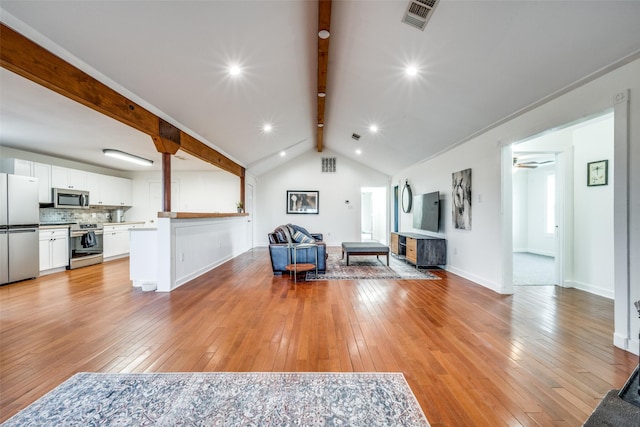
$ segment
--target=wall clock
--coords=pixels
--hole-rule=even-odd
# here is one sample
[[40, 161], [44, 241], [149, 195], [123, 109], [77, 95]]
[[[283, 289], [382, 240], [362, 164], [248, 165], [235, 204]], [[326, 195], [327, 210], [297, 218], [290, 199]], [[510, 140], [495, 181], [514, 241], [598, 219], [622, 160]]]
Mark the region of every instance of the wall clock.
[[608, 185], [608, 160], [597, 161], [588, 163], [587, 168], [587, 186], [593, 186]]

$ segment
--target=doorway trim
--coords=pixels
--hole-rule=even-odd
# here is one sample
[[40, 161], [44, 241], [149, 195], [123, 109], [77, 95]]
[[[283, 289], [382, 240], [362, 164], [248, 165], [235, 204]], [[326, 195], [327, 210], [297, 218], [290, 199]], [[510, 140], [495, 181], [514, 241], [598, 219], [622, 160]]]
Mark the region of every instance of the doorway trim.
[[[613, 343], [616, 347], [635, 352], [639, 345], [631, 335], [631, 313], [629, 249], [628, 196], [629, 108], [629, 89], [617, 93], [612, 97], [613, 105], [605, 105], [594, 111], [592, 115], [598, 115], [602, 112], [613, 107], [614, 115], [614, 225], [614, 326]], [[513, 146], [511, 142], [499, 142], [501, 149], [502, 249], [502, 281], [501, 294], [512, 294], [514, 290], [513, 283], [513, 263], [512, 256], [513, 248], [512, 183], [511, 174]], [[588, 120], [589, 115], [579, 117], [576, 121]], [[575, 123], [571, 122], [562, 125], [562, 127]]]

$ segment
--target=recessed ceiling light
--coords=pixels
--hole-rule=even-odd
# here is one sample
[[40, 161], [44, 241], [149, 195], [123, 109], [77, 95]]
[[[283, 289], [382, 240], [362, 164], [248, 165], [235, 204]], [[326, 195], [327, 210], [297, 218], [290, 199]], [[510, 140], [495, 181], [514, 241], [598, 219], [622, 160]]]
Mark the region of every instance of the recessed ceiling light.
[[320, 128], [324, 126], [324, 124], [322, 123], [318, 123], [317, 127], [318, 126]]
[[323, 30], [325, 29], [318, 31], [318, 37], [321, 39], [325, 39], [329, 38], [330, 34], [331, 33], [327, 30]]
[[406, 71], [407, 75], [412, 76], [416, 76], [418, 71], [416, 67], [414, 66], [408, 66], [406, 69]]
[[322, 98], [326, 96], [326, 93], [324, 92], [320, 92], [317, 94], [319, 95], [317, 96]]
[[280, 154], [281, 157], [283, 157], [287, 154], [286, 153], [285, 151], [281, 151]]
[[233, 76], [239, 75], [241, 72], [241, 68], [237, 65], [231, 65], [229, 69], [229, 74]]
[[378, 130], [378, 129], [377, 125], [373, 124], [369, 127], [369, 129], [372, 133], [376, 133]]
[[270, 124], [265, 124], [263, 127], [263, 131], [267, 133], [271, 132], [272, 129], [272, 125]]
[[354, 152], [358, 155], [361, 155], [362, 153], [361, 149], [358, 149]]

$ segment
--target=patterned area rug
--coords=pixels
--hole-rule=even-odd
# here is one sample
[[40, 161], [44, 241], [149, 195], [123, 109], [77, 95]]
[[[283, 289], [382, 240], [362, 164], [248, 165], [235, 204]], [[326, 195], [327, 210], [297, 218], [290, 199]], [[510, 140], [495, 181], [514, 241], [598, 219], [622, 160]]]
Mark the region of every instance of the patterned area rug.
[[319, 274], [316, 279], [314, 271], [307, 272], [306, 280], [310, 281], [317, 280], [345, 280], [368, 279], [400, 279], [439, 280], [439, 277], [424, 269], [417, 269], [411, 265], [390, 255], [389, 266], [386, 265], [386, 256], [380, 256], [378, 260], [375, 256], [350, 256], [349, 266], [346, 266], [346, 258], [341, 260], [341, 252], [335, 253], [329, 251], [329, 257], [327, 261], [327, 270], [325, 274]]
[[7, 426], [41, 425], [72, 426], [106, 425], [147, 426], [321, 426], [430, 426], [402, 373], [178, 373], [132, 374], [78, 373], [3, 424]]

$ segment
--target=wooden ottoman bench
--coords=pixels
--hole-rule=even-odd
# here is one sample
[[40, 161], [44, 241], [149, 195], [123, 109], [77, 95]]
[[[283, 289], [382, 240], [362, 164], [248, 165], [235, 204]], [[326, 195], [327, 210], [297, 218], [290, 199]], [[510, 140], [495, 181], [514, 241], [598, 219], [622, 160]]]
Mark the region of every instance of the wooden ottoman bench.
[[349, 259], [350, 255], [360, 255], [358, 256], [375, 255], [378, 259], [379, 255], [386, 255], [387, 259], [387, 267], [389, 264], [389, 247], [377, 242], [342, 242], [342, 258], [343, 260], [346, 253], [346, 265], [349, 266]]

